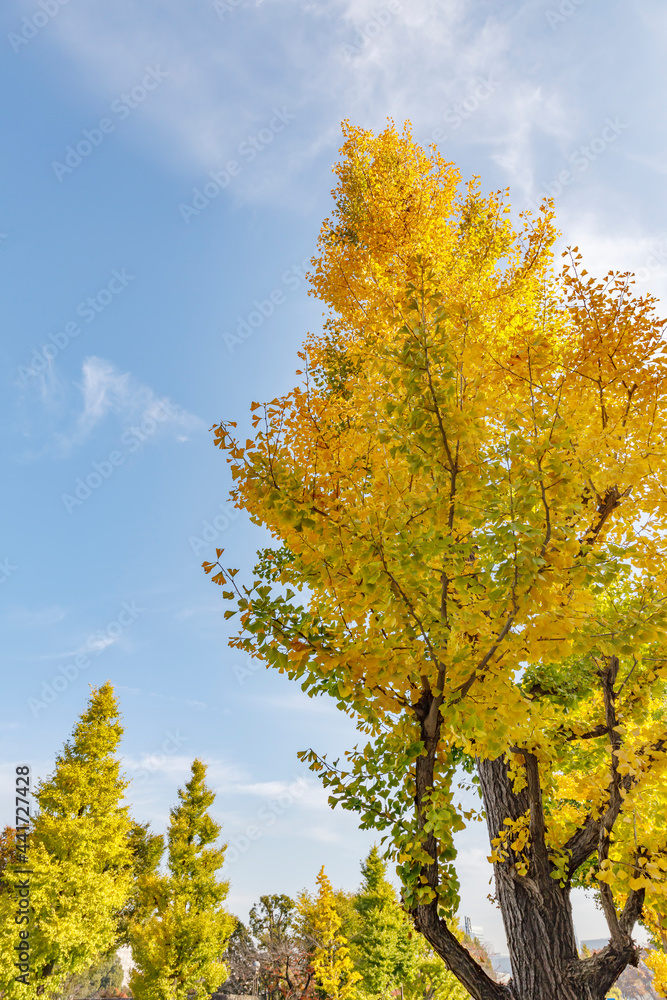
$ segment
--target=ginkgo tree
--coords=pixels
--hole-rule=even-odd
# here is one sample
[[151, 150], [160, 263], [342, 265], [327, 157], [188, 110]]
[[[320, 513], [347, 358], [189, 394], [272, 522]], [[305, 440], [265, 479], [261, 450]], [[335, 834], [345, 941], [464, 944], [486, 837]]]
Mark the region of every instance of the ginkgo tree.
[[318, 890], [314, 898], [305, 891], [300, 894], [298, 906], [302, 924], [313, 947], [310, 963], [313, 971], [313, 978], [324, 1000], [355, 1000], [356, 986], [362, 979], [361, 974], [355, 970], [347, 940], [341, 930], [342, 919], [337, 906], [336, 895], [322, 865], [316, 880]]
[[[324, 327], [304, 342], [299, 384], [284, 397], [253, 408], [254, 437], [237, 442], [233, 422], [215, 427], [215, 440], [231, 462], [235, 502], [275, 539], [245, 584], [220, 560], [204, 564], [240, 616], [240, 633], [230, 642], [298, 681], [310, 695], [329, 693], [367, 736], [342, 762], [325, 760], [315, 747], [303, 755], [321, 775], [334, 803], [358, 812], [362, 827], [380, 830], [397, 864], [405, 904], [420, 931], [476, 1000], [598, 1000], [639, 953], [631, 933], [640, 918], [652, 929], [667, 926], [666, 676], [666, 431], [667, 349], [651, 295], [635, 296], [629, 273], [590, 277], [576, 246], [557, 261], [552, 207], [512, 216], [505, 192], [484, 195], [477, 180], [466, 185], [435, 148], [425, 151], [392, 124], [379, 136], [346, 123], [331, 217], [323, 224], [310, 282], [327, 309]], [[514, 978], [507, 986], [493, 982], [451, 930], [459, 902], [454, 834], [476, 817], [459, 802], [457, 786], [468, 772], [482, 795], [477, 815], [488, 823], [497, 897], [505, 925]], [[609, 945], [586, 959], [577, 954], [570, 901], [572, 886], [595, 888], [609, 926]]]

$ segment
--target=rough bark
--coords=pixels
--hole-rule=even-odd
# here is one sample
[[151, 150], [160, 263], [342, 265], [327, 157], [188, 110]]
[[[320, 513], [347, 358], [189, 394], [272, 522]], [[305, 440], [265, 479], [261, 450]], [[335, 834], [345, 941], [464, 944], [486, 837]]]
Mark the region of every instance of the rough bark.
[[[605, 914], [610, 925], [611, 939], [606, 948], [586, 960], [578, 957], [570, 900], [570, 887], [551, 877], [552, 868], [548, 853], [538, 760], [531, 752], [516, 750], [523, 758], [526, 786], [516, 793], [506, 758], [476, 761], [491, 841], [507, 828], [504, 820], [529, 819], [528, 871], [521, 874], [517, 867], [518, 858], [507, 844], [508, 858], [495, 865], [496, 892], [502, 914], [514, 978], [505, 986], [491, 979], [449, 929], [438, 913], [437, 898], [415, 908], [413, 915], [417, 927], [475, 1000], [604, 1000], [608, 990], [628, 964], [637, 965], [638, 951], [630, 935], [643, 905], [643, 892], [632, 892], [621, 915], [616, 912], [610, 892], [605, 900]], [[417, 759], [415, 801], [418, 825], [423, 832], [422, 843], [432, 861], [423, 867], [422, 876], [437, 895], [438, 882], [438, 842], [425, 828], [425, 804], [434, 781], [435, 764], [440, 732], [440, 700], [427, 690], [413, 707], [420, 724], [424, 753]], [[618, 775], [613, 771], [609, 791], [609, 807], [600, 819], [590, 819], [570, 842], [579, 865], [596, 850], [603, 857], [609, 832], [622, 806]], [[614, 661], [605, 679], [607, 710], [606, 730], [614, 727], [613, 699]]]
[[477, 761], [490, 838], [495, 838], [503, 827], [505, 818], [517, 819], [529, 810], [531, 839], [530, 864], [527, 876], [519, 875], [512, 863], [495, 864], [496, 889], [505, 928], [513, 973], [510, 989], [515, 1000], [602, 1000], [627, 964], [637, 964], [638, 952], [629, 934], [641, 910], [642, 899], [633, 899], [619, 919], [610, 913], [614, 926], [610, 943], [605, 949], [588, 959], [578, 959], [570, 901], [570, 888], [552, 878], [544, 836], [545, 832], [537, 761], [533, 755], [525, 753], [527, 787], [515, 794], [506, 762], [502, 759]]
[[594, 994], [581, 992], [580, 985], [573, 982], [568, 974], [569, 969], [578, 959], [569, 895], [549, 874], [549, 865], [544, 839], [544, 820], [542, 812], [536, 761], [527, 754], [529, 785], [518, 793], [514, 793], [507, 766], [503, 759], [477, 761], [490, 838], [496, 837], [503, 828], [505, 818], [516, 820], [530, 810], [531, 844], [532, 862], [527, 876], [518, 875], [514, 864], [495, 864], [496, 894], [501, 908], [513, 973], [512, 988], [514, 995], [521, 1000], [593, 1000]]

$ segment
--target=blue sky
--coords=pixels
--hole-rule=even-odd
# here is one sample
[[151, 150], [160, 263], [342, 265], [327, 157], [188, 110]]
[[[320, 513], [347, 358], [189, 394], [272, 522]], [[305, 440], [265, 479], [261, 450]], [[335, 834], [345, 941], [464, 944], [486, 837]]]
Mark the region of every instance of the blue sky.
[[[478, 173], [486, 189], [509, 186], [517, 210], [553, 193], [564, 244], [580, 245], [590, 272], [634, 268], [643, 289], [664, 297], [667, 273], [665, 101], [667, 11], [662, 0], [543, 0], [465, 3], [458, 0], [95, 0], [7, 0], [0, 13], [1, 79], [4, 102], [0, 251], [5, 333], [2, 342], [2, 444], [6, 485], [1, 494], [0, 588], [4, 693], [0, 712], [1, 822], [10, 822], [12, 768], [25, 760], [43, 777], [85, 704], [89, 686], [111, 678], [120, 697], [126, 726], [124, 753], [135, 815], [161, 829], [195, 754], [207, 760], [229, 849], [230, 907], [242, 917], [260, 892], [298, 892], [324, 863], [334, 883], [352, 889], [359, 883], [359, 861], [372, 842], [348, 814], [329, 811], [323, 793], [295, 757], [306, 746], [335, 755], [354, 742], [354, 729], [329, 703], [308, 701], [295, 686], [250, 664], [229, 647], [218, 594], [199, 567], [218, 544], [236, 566], [249, 568], [264, 536], [225, 503], [229, 473], [207, 430], [219, 419], [237, 419], [242, 434], [251, 401], [270, 399], [292, 387], [300, 341], [321, 322], [321, 307], [308, 295], [303, 273], [329, 205], [342, 118], [375, 129], [410, 118], [420, 142], [435, 141], [466, 177]], [[485, 834], [480, 825], [460, 837], [463, 910], [504, 951], [500, 915], [488, 901]], [[575, 906], [578, 933], [585, 938], [604, 934], [602, 915], [582, 899]]]

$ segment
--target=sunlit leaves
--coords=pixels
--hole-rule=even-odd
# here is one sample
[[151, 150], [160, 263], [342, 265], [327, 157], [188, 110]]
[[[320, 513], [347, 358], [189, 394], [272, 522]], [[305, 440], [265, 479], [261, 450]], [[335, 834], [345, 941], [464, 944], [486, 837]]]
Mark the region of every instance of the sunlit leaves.
[[[476, 181], [461, 190], [458, 173], [434, 151], [426, 152], [392, 126], [378, 136], [347, 124], [331, 218], [323, 226], [312, 275], [313, 290], [330, 310], [322, 331], [309, 336], [300, 358], [301, 383], [290, 394], [253, 409], [254, 438], [238, 444], [231, 423], [217, 426], [214, 438], [232, 466], [236, 502], [277, 541], [261, 554], [254, 583], [233, 587], [242, 628], [231, 643], [293, 678], [311, 695], [329, 694], [371, 740], [338, 767], [306, 753], [336, 803], [358, 812], [363, 826], [381, 830], [397, 860], [408, 906], [434, 892], [423, 880], [425, 834], [432, 833], [438, 843], [441, 910], [451, 912], [458, 903], [452, 837], [464, 818], [453, 792], [453, 762], [529, 750], [539, 760], [551, 872], [561, 882], [568, 871], [566, 843], [588, 818], [598, 819], [608, 805], [612, 775], [619, 780], [623, 799], [604, 867], [585, 864], [578, 879], [613, 884], [621, 903], [635, 884], [661, 897], [666, 876], [637, 858], [652, 858], [665, 848], [665, 628], [667, 624], [666, 353], [652, 297], [634, 297], [629, 275], [610, 274], [599, 280], [582, 271], [577, 247], [559, 268], [553, 259], [554, 225], [550, 207], [512, 223], [503, 191], [483, 196]], [[413, 817], [415, 761], [422, 752], [416, 708], [424, 691], [442, 698], [440, 740], [425, 829]], [[519, 827], [493, 849], [521, 866], [532, 848]], [[613, 656], [620, 661], [613, 697], [616, 727], [607, 726], [601, 679]], [[217, 583], [234, 579], [218, 558], [204, 567]]]

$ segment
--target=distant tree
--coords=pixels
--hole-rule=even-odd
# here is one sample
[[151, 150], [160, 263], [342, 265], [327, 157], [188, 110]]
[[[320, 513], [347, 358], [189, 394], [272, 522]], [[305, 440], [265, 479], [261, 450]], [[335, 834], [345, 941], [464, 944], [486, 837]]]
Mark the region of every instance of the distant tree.
[[[626, 969], [618, 980], [618, 985], [624, 988], [628, 995], [632, 994], [636, 997], [667, 997], [667, 953], [653, 949], [643, 955], [643, 962], [640, 962], [637, 969]], [[654, 982], [649, 982], [652, 976]]]
[[315, 981], [326, 1000], [346, 1000], [354, 995], [356, 987], [362, 977], [354, 968], [347, 940], [341, 931], [342, 919], [336, 905], [336, 895], [326, 874], [323, 865], [317, 877], [318, 892], [314, 898], [305, 893], [300, 894], [299, 908], [312, 936], [314, 947], [311, 962]]
[[[377, 847], [373, 847], [362, 866], [362, 885], [354, 900], [354, 908], [358, 915], [357, 929], [351, 938], [351, 955], [356, 969], [363, 977], [360, 986], [364, 994], [387, 998], [401, 989], [406, 1000], [467, 1000], [469, 994], [435, 953], [422, 936], [415, 931], [412, 923], [399, 902], [395, 888], [387, 878], [387, 864], [382, 858]], [[480, 961], [482, 949], [471, 941], [465, 941], [470, 952]], [[459, 938], [464, 936], [456, 928]]]
[[406, 1000], [469, 1000], [469, 993], [448, 969], [440, 957], [422, 939], [416, 939], [416, 944], [422, 952], [422, 956], [419, 962], [416, 975], [408, 985], [404, 992]]
[[394, 888], [386, 876], [387, 865], [380, 856], [378, 849], [374, 845], [362, 866], [363, 882], [353, 904], [359, 918], [358, 927], [350, 942], [355, 969], [362, 975], [361, 985], [366, 993], [384, 997], [391, 991], [407, 983], [416, 977], [420, 957], [412, 927], [401, 908]]
[[[311, 960], [312, 944], [303, 937], [300, 916], [295, 903], [289, 896], [282, 894], [261, 895], [259, 902], [252, 907], [249, 921], [252, 934], [240, 923], [235, 933], [236, 940], [225, 956], [230, 965], [230, 977], [234, 975], [234, 990], [228, 982], [225, 988], [232, 992], [250, 993], [257, 989], [275, 1000], [315, 1000], [315, 983]], [[255, 962], [259, 963], [259, 972], [255, 967]]]
[[10, 826], [6, 826], [0, 834], [0, 892], [8, 892], [8, 884], [3, 879], [3, 874], [8, 865], [15, 859], [16, 837], [16, 832], [14, 828]]
[[143, 890], [138, 901], [136, 918], [131, 922], [129, 935], [136, 966], [130, 984], [133, 996], [139, 1000], [203, 1000], [226, 979], [227, 971], [222, 956], [236, 921], [222, 906], [228, 892], [228, 883], [220, 880], [217, 874], [223, 863], [225, 847], [214, 847], [221, 827], [213, 821], [208, 812], [216, 796], [205, 784], [206, 766], [197, 758], [192, 764], [191, 779], [178, 794], [181, 803], [171, 811], [168, 838], [168, 875], [161, 876], [149, 869], [143, 879]]
[[254, 984], [255, 974], [254, 963], [259, 960], [260, 954], [251, 934], [243, 922], [237, 919], [234, 929], [227, 942], [227, 947], [223, 956], [228, 975], [224, 983], [224, 991], [239, 995], [250, 994], [254, 993]]
[[161, 835], [151, 833], [149, 824], [135, 824], [128, 830], [128, 842], [131, 853], [133, 876], [133, 885], [131, 894], [119, 916], [119, 943], [128, 944], [131, 923], [141, 918], [147, 906], [149, 914], [155, 906], [155, 898], [151, 896], [150, 888], [160, 882], [159, 867], [165, 848], [164, 839]]
[[254, 905], [250, 910], [249, 921], [253, 936], [262, 944], [275, 945], [287, 939], [295, 925], [296, 904], [291, 898], [284, 894], [260, 895], [259, 903]]
[[[7, 891], [0, 893], [0, 988], [7, 999], [52, 995], [68, 977], [86, 969], [115, 946], [118, 932], [118, 916], [130, 896], [132, 884], [132, 862], [128, 834], [130, 823], [127, 807], [121, 804], [127, 783], [122, 776], [116, 752], [123, 732], [117, 702], [110, 682], [92, 691], [88, 706], [56, 761], [54, 772], [37, 786], [35, 797], [38, 808], [29, 842], [29, 853], [31, 918], [30, 929], [31, 970], [29, 983], [17, 982], [14, 961], [17, 928], [14, 920], [16, 884], [26, 878], [17, 859], [7, 863], [2, 874], [2, 885]], [[11, 852], [11, 834], [5, 834], [4, 845]]]

